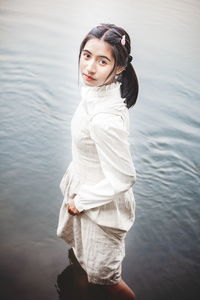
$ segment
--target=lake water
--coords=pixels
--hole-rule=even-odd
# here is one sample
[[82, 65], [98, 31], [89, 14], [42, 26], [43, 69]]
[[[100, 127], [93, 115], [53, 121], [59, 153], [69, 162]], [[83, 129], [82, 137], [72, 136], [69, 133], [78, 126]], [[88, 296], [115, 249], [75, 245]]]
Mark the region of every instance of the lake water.
[[173, 0], [160, 1], [156, 0], [92, 1], [14, 0], [0, 0], [0, 7], [0, 162], [1, 172], [0, 176], [1, 240], [0, 256], [1, 260], [1, 298], [5, 300], [9, 299], [32, 300], [54, 300], [59, 299], [55, 286], [58, 276], [68, 265], [68, 247], [62, 239], [55, 237], [59, 210], [62, 200], [59, 183], [71, 159], [70, 120], [80, 100], [79, 94], [77, 57], [81, 40], [91, 28], [101, 22], [113, 23], [125, 28], [130, 35], [132, 42], [133, 65], [138, 76], [140, 87], [139, 97], [135, 107], [130, 109], [131, 130], [130, 135], [131, 150], [138, 176], [134, 190], [136, 202], [136, 221], [126, 238], [126, 255], [123, 265], [123, 278], [136, 293], [138, 300], [199, 300], [200, 252], [200, 155], [200, 92], [199, 55], [200, 51], [199, 32], [200, 3], [196, 0]]

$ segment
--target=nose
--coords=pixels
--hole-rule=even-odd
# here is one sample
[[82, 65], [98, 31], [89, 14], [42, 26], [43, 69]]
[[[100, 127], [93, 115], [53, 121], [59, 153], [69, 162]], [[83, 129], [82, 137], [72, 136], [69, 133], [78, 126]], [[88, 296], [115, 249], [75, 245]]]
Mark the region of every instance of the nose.
[[94, 59], [90, 59], [92, 60], [87, 61], [87, 70], [88, 74], [94, 74], [96, 72], [96, 68]]

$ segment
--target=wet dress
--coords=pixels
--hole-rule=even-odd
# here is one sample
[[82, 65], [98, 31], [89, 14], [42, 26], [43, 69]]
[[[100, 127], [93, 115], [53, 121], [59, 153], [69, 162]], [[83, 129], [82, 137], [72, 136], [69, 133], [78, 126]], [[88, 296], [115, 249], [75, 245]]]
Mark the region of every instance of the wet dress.
[[[72, 159], [67, 168], [60, 182], [60, 188], [64, 196], [59, 215], [57, 231], [57, 235], [65, 240], [73, 249], [76, 257], [80, 264], [87, 273], [89, 282], [97, 284], [117, 284], [121, 279], [121, 267], [122, 261], [125, 255], [125, 245], [124, 240], [127, 232], [134, 223], [135, 215], [135, 202], [133, 190], [133, 186], [136, 180], [136, 172], [132, 159], [129, 146], [129, 112], [120, 93], [120, 82], [115, 82], [99, 87], [81, 86], [81, 100], [71, 120], [72, 152]], [[73, 197], [76, 207], [82, 214], [73, 216], [68, 213], [68, 200]]]

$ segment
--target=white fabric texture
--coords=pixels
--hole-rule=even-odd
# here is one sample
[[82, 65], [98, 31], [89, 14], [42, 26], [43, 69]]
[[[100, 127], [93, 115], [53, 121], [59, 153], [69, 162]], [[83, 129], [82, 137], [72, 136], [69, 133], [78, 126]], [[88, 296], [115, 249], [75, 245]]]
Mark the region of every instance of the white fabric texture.
[[[60, 183], [60, 187], [64, 197], [60, 212], [57, 231], [57, 235], [61, 237], [73, 247], [78, 260], [86, 271], [91, 282], [103, 284], [112, 284], [120, 279], [121, 266], [121, 262], [124, 256], [124, 239], [126, 232], [132, 227], [135, 217], [135, 200], [132, 188], [136, 180], [136, 172], [132, 159], [129, 146], [129, 113], [124, 101], [120, 94], [120, 83], [116, 82], [102, 87], [95, 87], [83, 86], [81, 92], [82, 98], [73, 116], [71, 123], [72, 147], [72, 159]], [[67, 212], [68, 199], [74, 198], [75, 205], [82, 213], [77, 216], [72, 216]], [[108, 249], [116, 248], [117, 242], [118, 255], [113, 254], [113, 260], [110, 258]], [[107, 233], [101, 245], [101, 233]], [[96, 238], [90, 238], [96, 231]], [[94, 273], [94, 259], [95, 261], [95, 276]], [[117, 261], [117, 266], [113, 263]], [[85, 242], [87, 239], [87, 248]], [[94, 253], [90, 252], [95, 249]]]
[[[86, 271], [88, 276], [88, 281], [97, 284], [115, 284], [121, 280], [121, 271], [122, 269], [121, 262], [124, 257], [125, 253], [125, 247], [124, 242], [125, 234], [117, 230], [111, 232], [111, 231], [103, 227], [94, 225], [85, 213], [81, 218], [73, 218], [75, 232], [74, 239], [74, 245], [73, 249], [76, 257], [81, 265]], [[84, 239], [79, 238], [84, 235]]]

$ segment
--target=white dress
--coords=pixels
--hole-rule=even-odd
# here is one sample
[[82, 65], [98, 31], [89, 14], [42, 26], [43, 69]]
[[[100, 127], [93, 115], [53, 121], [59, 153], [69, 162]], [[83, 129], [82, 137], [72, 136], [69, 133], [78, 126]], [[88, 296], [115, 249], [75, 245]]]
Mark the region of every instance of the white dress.
[[[129, 146], [129, 112], [120, 93], [120, 83], [116, 82], [100, 87], [95, 87], [83, 86], [81, 92], [82, 98], [73, 116], [71, 123], [72, 147], [72, 159], [60, 183], [60, 188], [64, 196], [64, 199], [60, 209], [57, 231], [57, 235], [65, 240], [68, 244], [72, 246], [75, 254], [80, 264], [87, 273], [89, 282], [100, 284], [115, 284], [121, 280], [121, 265], [125, 252], [124, 237], [133, 224], [135, 217], [135, 202], [132, 188], [136, 180], [136, 172], [132, 159]], [[67, 208], [69, 197], [74, 199], [75, 205], [82, 214], [75, 216], [69, 215]]]

